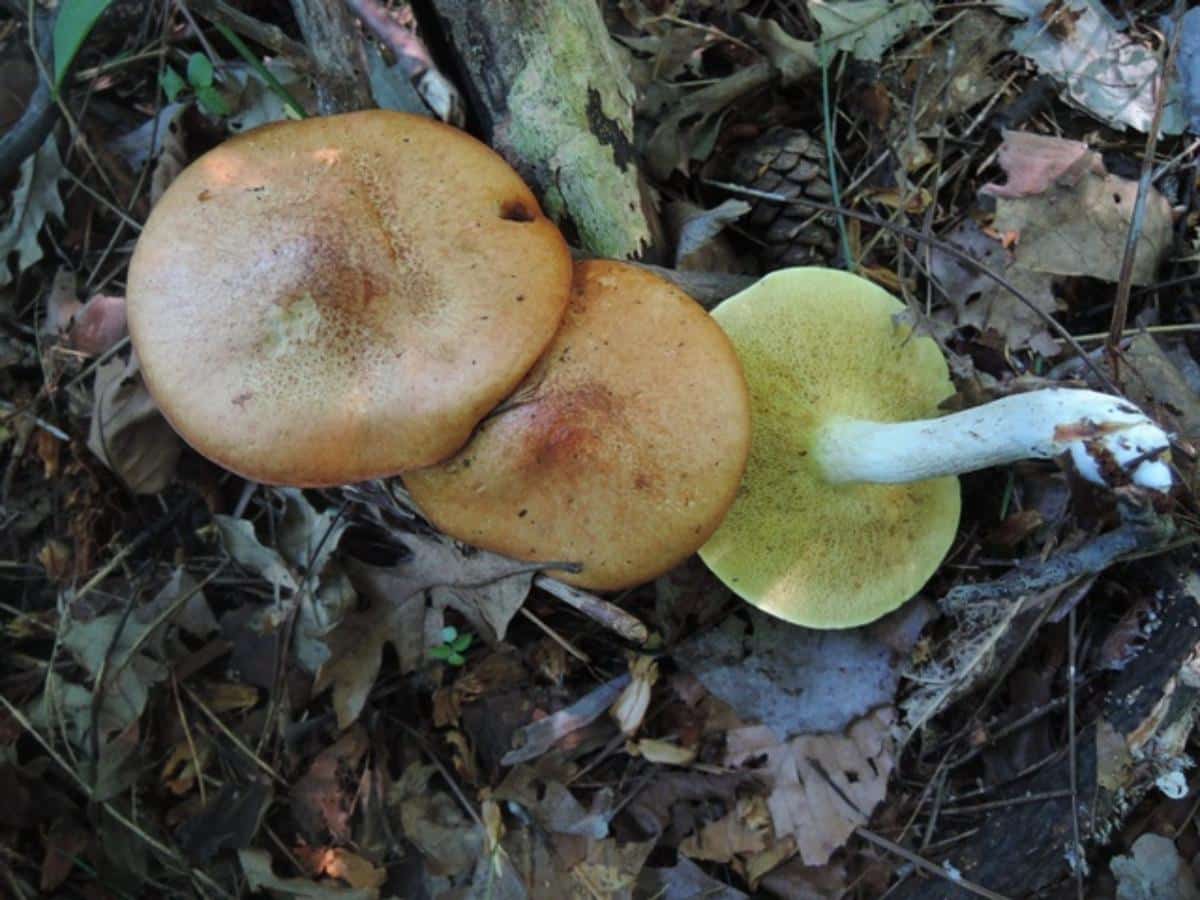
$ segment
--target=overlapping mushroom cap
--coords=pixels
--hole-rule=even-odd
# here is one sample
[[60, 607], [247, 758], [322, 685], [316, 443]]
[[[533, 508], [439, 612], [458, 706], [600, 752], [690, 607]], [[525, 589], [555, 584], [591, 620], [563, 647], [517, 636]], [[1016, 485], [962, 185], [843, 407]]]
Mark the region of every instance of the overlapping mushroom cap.
[[839, 418], [895, 423], [938, 415], [938, 404], [953, 393], [945, 361], [936, 344], [895, 321], [905, 307], [884, 290], [847, 272], [811, 268], [777, 271], [721, 304], [712, 315], [731, 337], [743, 364], [751, 395], [754, 440], [740, 495], [718, 530], [700, 552], [705, 563], [740, 596], [764, 610], [796, 624], [822, 628], [847, 627], [875, 620], [916, 593], [940, 564], [955, 535], [960, 513], [959, 480], [953, 476], [900, 484], [830, 483], [819, 468], [813, 446], [822, 425]]
[[228, 141], [194, 162], [173, 183], [150, 215], [131, 263], [128, 289], [129, 327], [151, 394], [172, 424], [198, 451], [239, 474], [264, 482], [321, 485], [355, 481], [438, 462], [459, 450], [481, 418], [516, 386], [538, 358], [560, 323], [569, 292], [572, 265], [565, 242], [516, 173], [493, 151], [464, 133], [425, 118], [378, 110], [265, 126]]
[[582, 563], [582, 571], [562, 578], [592, 589], [616, 589], [648, 581], [694, 552], [712, 533], [734, 497], [746, 461], [750, 436], [749, 401], [741, 368], [727, 337], [702, 308], [667, 281], [629, 264], [597, 261], [578, 263], [571, 301], [561, 328], [547, 352], [514, 394], [483, 422], [473, 439], [457, 456], [438, 466], [407, 473], [402, 477], [419, 507], [440, 529], [461, 540], [520, 559]]

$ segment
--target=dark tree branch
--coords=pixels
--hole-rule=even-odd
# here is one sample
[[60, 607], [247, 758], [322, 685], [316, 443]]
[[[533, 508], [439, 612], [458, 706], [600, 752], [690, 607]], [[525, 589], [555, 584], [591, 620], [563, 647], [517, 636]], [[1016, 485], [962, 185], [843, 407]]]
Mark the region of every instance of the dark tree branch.
[[319, 112], [323, 115], [373, 108], [374, 104], [368, 79], [368, 67], [360, 36], [351, 13], [341, 0], [291, 0], [291, 5], [315, 66], [315, 85]]
[[[59, 109], [53, 97], [51, 86], [47, 80], [40, 78], [22, 116], [0, 138], [0, 181], [6, 180], [14, 174], [25, 159], [37, 151], [51, 132], [59, 117]], [[48, 68], [52, 69], [52, 35], [56, 12], [38, 13], [32, 26], [37, 28], [37, 52]]]

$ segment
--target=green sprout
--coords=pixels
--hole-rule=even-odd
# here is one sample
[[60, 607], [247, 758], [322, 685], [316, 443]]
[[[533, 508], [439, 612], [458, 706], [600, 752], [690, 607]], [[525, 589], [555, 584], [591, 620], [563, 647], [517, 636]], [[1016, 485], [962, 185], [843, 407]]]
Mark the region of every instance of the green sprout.
[[441, 634], [443, 644], [431, 648], [430, 657], [445, 662], [453, 666], [462, 666], [465, 662], [464, 652], [469, 648], [473, 641], [473, 634], [459, 634], [456, 628], [452, 626], [443, 627]]
[[214, 84], [214, 70], [211, 61], [202, 53], [197, 52], [189, 56], [185, 80], [172, 66], [167, 66], [161, 79], [163, 90], [172, 103], [190, 86], [198, 103], [204, 111], [214, 116], [228, 116], [231, 111], [229, 105]]

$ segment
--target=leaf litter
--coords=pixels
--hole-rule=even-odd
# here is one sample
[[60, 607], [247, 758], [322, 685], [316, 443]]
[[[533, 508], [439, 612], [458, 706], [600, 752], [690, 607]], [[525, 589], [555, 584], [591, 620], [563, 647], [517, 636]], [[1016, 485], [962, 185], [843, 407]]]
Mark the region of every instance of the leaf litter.
[[[124, 222], [88, 192], [58, 190], [68, 170], [102, 198], [109, 189], [78, 153], [86, 141], [118, 184], [144, 183], [128, 214], [141, 217], [183, 165], [223, 135], [288, 116], [285, 102], [251, 66], [213, 59], [231, 115], [216, 119], [146, 95], [101, 129], [86, 115], [64, 162], [53, 139], [17, 174], [0, 234], [9, 240], [1, 307], [4, 478], [0, 532], [12, 521], [0, 627], [0, 781], [15, 803], [0, 814], [0, 842], [18, 849], [12, 877], [26, 890], [85, 890], [92, 871], [122, 886], [169, 882], [213, 895], [239, 883], [283, 897], [880, 896], [896, 885], [897, 859], [855, 835], [874, 831], [937, 867], [970, 841], [972, 816], [953, 805], [973, 791], [995, 804], [1007, 763], [1065, 749], [1066, 719], [1045, 719], [1016, 740], [992, 739], [982, 716], [1064, 708], [1062, 633], [1074, 608], [1088, 640], [1080, 709], [1102, 698], [1105, 678], [1141, 664], [1154, 636], [1155, 595], [1122, 569], [1012, 600], [1001, 594], [967, 606], [929, 603], [1024, 558], [1023, 572], [1068, 557], [1119, 516], [1047, 466], [964, 478], [964, 522], [954, 556], [920, 599], [891, 621], [851, 632], [807, 633], [741, 606], [693, 560], [651, 585], [609, 599], [566, 589], [528, 565], [458, 545], [427, 529], [395, 484], [308, 491], [251, 486], [215, 470], [182, 446], [154, 409], [132, 358], [124, 356], [120, 273]], [[639, 97], [637, 150], [669, 224], [662, 258], [704, 274], [760, 271], [759, 208], [777, 202], [717, 189], [738, 149], [773, 128], [804, 134], [823, 194], [793, 193], [903, 223], [958, 250], [907, 242], [874, 222], [849, 222], [844, 236], [860, 267], [890, 285], [953, 353], [965, 397], [1012, 389], [1025, 371], [1083, 374], [1044, 317], [1079, 331], [1103, 330], [1129, 232], [1137, 230], [1133, 314], [1140, 325], [1189, 325], [1159, 280], [1186, 275], [1196, 214], [1173, 178], [1191, 158], [1180, 144], [1160, 145], [1144, 221], [1132, 220], [1142, 146], [1094, 127], [1146, 127], [1162, 50], [1147, 18], [1121, 22], [1095, 4], [1069, 0], [1072, 25], [1058, 29], [1049, 4], [992, 4], [1010, 18], [923, 3], [811, 2], [800, 16], [777, 5], [624, 3], [607, 10]], [[1128, 337], [1110, 374], [1189, 443], [1197, 416], [1188, 331]], [[1070, 103], [1013, 111], [1030, 76], [1009, 45], [1057, 80]], [[1098, 742], [1103, 784], [1126, 785], [1135, 744], [1111, 727]], [[1126, 892], [1151, 882], [1144, 843], [1110, 867]], [[271, 58], [265, 65], [305, 108], [314, 102], [307, 70]], [[1045, 664], [1017, 666], [1009, 692], [994, 692], [1029, 633]], [[157, 84], [136, 58], [96, 83], [101, 97], [135, 71]], [[1033, 310], [968, 262], [971, 257], [1019, 287]], [[1186, 791], [1192, 775], [1172, 768], [1157, 780]], [[55, 293], [53, 275], [78, 268], [69, 288]], [[1167, 95], [1165, 135], [1175, 127], [1175, 94]], [[391, 70], [373, 47], [375, 81]], [[832, 240], [814, 251], [838, 265]], [[34, 336], [51, 348], [44, 372]], [[822, 109], [822, 63], [832, 108]], [[994, 161], [1006, 180], [986, 185]], [[938, 773], [958, 753], [969, 761]]]

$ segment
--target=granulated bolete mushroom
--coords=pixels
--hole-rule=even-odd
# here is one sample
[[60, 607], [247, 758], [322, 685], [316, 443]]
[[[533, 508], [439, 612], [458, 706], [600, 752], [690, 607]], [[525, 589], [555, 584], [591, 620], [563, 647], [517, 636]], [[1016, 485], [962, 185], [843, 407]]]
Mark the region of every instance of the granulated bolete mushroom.
[[732, 590], [759, 608], [797, 624], [819, 628], [849, 627], [869, 622], [896, 608], [921, 588], [943, 560], [956, 532], [961, 507], [957, 474], [1030, 457], [1049, 458], [1069, 454], [1082, 476], [1103, 486], [1125, 481], [1163, 492], [1170, 488], [1169, 443], [1164, 432], [1126, 400], [1086, 390], [1050, 389], [1016, 395], [937, 419], [939, 404], [954, 392], [945, 362], [935, 342], [896, 322], [904, 306], [879, 286], [856, 276], [819, 267], [776, 271], [718, 306], [712, 314], [733, 340], [750, 386], [754, 428], [751, 454], [739, 496], [720, 528], [699, 553], [705, 562]]
[[694, 552], [711, 535], [735, 496], [747, 456], [750, 433], [749, 399], [740, 366], [728, 338], [704, 310], [670, 282], [629, 264], [593, 261], [577, 263], [571, 300], [562, 326], [544, 356], [512, 396], [485, 420], [462, 452], [439, 466], [405, 473], [402, 478], [420, 509], [443, 531], [463, 541], [519, 559], [581, 563], [581, 572], [558, 576], [583, 588], [617, 589], [650, 580]]
[[272, 483], [324, 485], [363, 480], [441, 461], [460, 449], [482, 417], [521, 381], [557, 330], [570, 291], [571, 263], [567, 246], [518, 175], [493, 151], [464, 133], [426, 118], [379, 110], [263, 126], [218, 146], [184, 170], [161, 198], [146, 223], [129, 268], [128, 325], [149, 389], [168, 420], [198, 452], [249, 478]]

